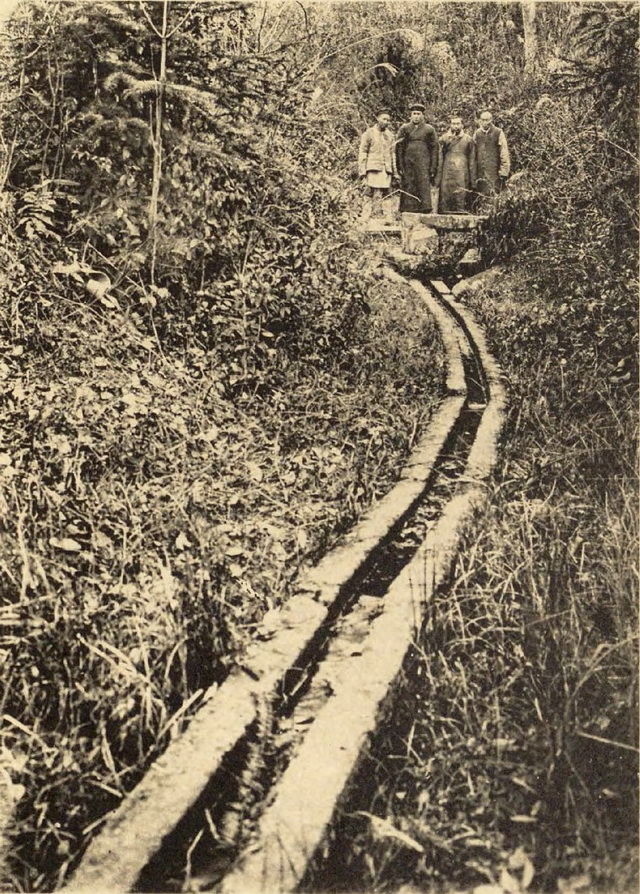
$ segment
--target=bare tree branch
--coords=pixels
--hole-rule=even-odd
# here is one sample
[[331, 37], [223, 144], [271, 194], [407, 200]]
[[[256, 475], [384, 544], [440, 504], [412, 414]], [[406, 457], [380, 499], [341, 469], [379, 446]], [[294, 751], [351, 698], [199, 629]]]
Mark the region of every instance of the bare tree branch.
[[145, 0], [139, 0], [139, 5], [145, 17], [151, 28], [159, 39], [162, 39], [162, 35], [160, 31], [156, 27], [151, 18], [148, 14], [145, 8]]

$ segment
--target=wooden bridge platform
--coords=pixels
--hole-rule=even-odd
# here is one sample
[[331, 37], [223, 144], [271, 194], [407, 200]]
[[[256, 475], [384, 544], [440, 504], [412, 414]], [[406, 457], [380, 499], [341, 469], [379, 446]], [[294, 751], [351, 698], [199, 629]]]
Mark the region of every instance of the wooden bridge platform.
[[363, 229], [367, 232], [389, 235], [399, 235], [403, 228], [427, 227], [440, 231], [466, 231], [476, 229], [482, 221], [486, 220], [486, 215], [462, 214], [440, 214], [436, 213], [422, 214], [402, 212], [399, 220], [392, 220], [384, 218], [370, 218]]

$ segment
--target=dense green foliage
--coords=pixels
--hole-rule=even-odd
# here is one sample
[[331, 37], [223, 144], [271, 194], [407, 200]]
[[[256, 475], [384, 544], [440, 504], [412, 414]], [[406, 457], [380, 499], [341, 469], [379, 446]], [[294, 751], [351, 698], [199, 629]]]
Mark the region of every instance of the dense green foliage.
[[391, 104], [397, 124], [418, 95], [439, 129], [456, 109], [471, 129], [477, 108], [490, 104], [509, 137], [516, 175], [499, 199], [480, 237], [485, 262], [506, 265], [503, 285], [479, 295], [474, 307], [510, 380], [513, 407], [503, 469], [485, 527], [460, 558], [453, 594], [440, 599], [416, 667], [420, 686], [407, 693], [412, 725], [398, 750], [386, 750], [371, 811], [419, 842], [425, 853], [408, 860], [406, 846], [355, 828], [346, 871], [351, 886], [496, 880], [501, 866], [518, 873], [531, 863], [547, 888], [585, 871], [602, 886], [626, 883], [637, 741], [635, 618], [635, 376], [637, 349], [637, 10], [632, 4], [538, 4], [538, 66], [524, 72], [522, 9], [518, 3], [248, 4], [26, 3], [11, 20], [0, 60], [2, 113], [0, 194], [1, 566], [2, 765], [15, 799], [6, 885], [20, 890], [49, 889], [65, 876], [88, 837], [196, 709], [207, 686], [224, 678], [264, 612], [288, 597], [300, 566], [313, 561], [387, 488], [437, 398], [443, 374], [434, 327], [404, 293], [371, 277], [367, 252], [351, 232], [359, 198], [352, 179], [358, 136], [380, 104]]
[[565, 363], [577, 357], [588, 369], [625, 364], [627, 372], [634, 366], [638, 350], [636, 305], [637, 287], [637, 150], [638, 84], [629, 74], [638, 63], [638, 34], [637, 9], [628, 5], [586, 8], [572, 23], [574, 57], [556, 72], [535, 105], [525, 99], [514, 109], [512, 129], [528, 165], [516, 184], [501, 196], [480, 240], [488, 263], [508, 259], [517, 251], [531, 281], [525, 319], [501, 320], [509, 333], [509, 362], [514, 363], [545, 342], [553, 346], [557, 362]]
[[[396, 890], [398, 886], [485, 885], [487, 894], [533, 890], [633, 891], [637, 889], [638, 649], [637, 379], [638, 209], [637, 201], [638, 9], [632, 4], [589, 4], [565, 10], [565, 33], [550, 66], [500, 88], [501, 120], [509, 135], [517, 172], [484, 226], [480, 241], [486, 264], [499, 262], [505, 271], [467, 299], [504, 370], [512, 395], [503, 462], [489, 508], [468, 536], [457, 562], [451, 589], [437, 596], [407, 670], [407, 681], [389, 725], [382, 729], [346, 808], [336, 840], [315, 881], [327, 888], [343, 890]], [[492, 59], [487, 77], [498, 82], [499, 66]]]
[[[4, 146], [0, 237], [2, 374], [2, 520], [0, 542], [3, 582], [1, 660], [3, 684], [2, 764], [16, 802], [11, 826], [12, 858], [2, 870], [10, 887], [50, 890], [64, 875], [103, 814], [117, 803], [198, 706], [207, 687], [223, 679], [264, 612], [286, 599], [300, 565], [312, 561], [387, 487], [436, 400], [443, 375], [434, 326], [416, 304], [412, 315], [395, 292], [372, 279], [359, 243], [347, 234], [353, 212], [328, 159], [318, 160], [307, 115], [310, 90], [299, 67], [286, 67], [282, 52], [260, 52], [252, 12], [239, 5], [169, 5], [168, 28], [162, 24], [163, 5], [45, 3], [22, 7], [8, 26], [12, 42], [3, 44]], [[162, 34], [167, 32], [165, 80], [162, 84]]]

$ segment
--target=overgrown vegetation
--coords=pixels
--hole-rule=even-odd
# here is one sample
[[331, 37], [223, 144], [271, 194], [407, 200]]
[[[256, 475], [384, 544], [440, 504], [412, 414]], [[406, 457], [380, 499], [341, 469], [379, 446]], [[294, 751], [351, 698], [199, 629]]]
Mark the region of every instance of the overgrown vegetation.
[[438, 398], [442, 375], [439, 344], [431, 323], [394, 288], [371, 277], [364, 247], [349, 234], [359, 200], [351, 179], [358, 136], [380, 102], [392, 103], [398, 122], [418, 92], [438, 126], [456, 109], [470, 126], [478, 106], [492, 104], [510, 139], [516, 173], [481, 235], [484, 258], [508, 268], [500, 284], [473, 303], [509, 379], [513, 405], [503, 467], [489, 511], [459, 559], [452, 593], [438, 599], [412, 665], [416, 677], [396, 718], [400, 739], [381, 744], [367, 829], [350, 825], [351, 841], [331, 867], [331, 883], [362, 889], [492, 882], [499, 889], [539, 888], [632, 887], [637, 746], [636, 444], [637, 268], [637, 10], [631, 4], [538, 4], [538, 66], [524, 70], [521, 4], [194, 5], [163, 3], [28, 3], [15, 12], [0, 60], [3, 108], [0, 212], [1, 560], [2, 780], [14, 799], [3, 885], [16, 890], [49, 890], [62, 880], [93, 830], [185, 723], [208, 686], [224, 678], [264, 611], [286, 599], [300, 565], [314, 561], [390, 483]]
[[502, 115], [522, 170], [500, 198], [480, 237], [486, 263], [502, 263], [505, 274], [467, 298], [508, 378], [511, 409], [502, 465], [491, 501], [459, 555], [450, 590], [437, 596], [407, 670], [407, 681], [391, 720], [376, 742], [359, 778], [367, 797], [353, 796], [317, 883], [342, 890], [396, 890], [401, 884], [431, 890], [465, 887], [491, 894], [537, 890], [623, 892], [637, 889], [638, 652], [637, 381], [637, 86], [638, 10], [629, 4], [593, 4], [569, 12], [564, 62], [523, 85], [521, 99]]
[[49, 3], [23, 6], [8, 26], [12, 43], [4, 42], [4, 164], [0, 248], [2, 276], [2, 524], [2, 767], [14, 804], [4, 885], [20, 890], [49, 890], [59, 884], [93, 829], [181, 729], [210, 685], [223, 679], [263, 614], [286, 598], [300, 564], [312, 562], [388, 485], [438, 399], [442, 373], [436, 329], [417, 304], [407, 313], [406, 298], [371, 278], [360, 244], [347, 235], [352, 212], [329, 162], [315, 156], [303, 69], [256, 45], [253, 12], [241, 5], [107, 4]]

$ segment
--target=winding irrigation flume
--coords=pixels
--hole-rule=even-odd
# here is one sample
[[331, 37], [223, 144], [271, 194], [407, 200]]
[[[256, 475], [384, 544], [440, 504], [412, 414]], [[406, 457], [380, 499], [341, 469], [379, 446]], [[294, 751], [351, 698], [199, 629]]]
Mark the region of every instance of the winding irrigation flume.
[[506, 401], [498, 367], [488, 353], [481, 332], [441, 281], [408, 280], [386, 266], [387, 277], [409, 285], [420, 295], [439, 325], [447, 360], [446, 396], [406, 465], [396, 485], [303, 580], [291, 600], [265, 622], [241, 664], [219, 688], [212, 690], [187, 730], [154, 765], [139, 785], [106, 820], [64, 890], [155, 891], [215, 888], [225, 892], [291, 891], [310, 875], [314, 857], [324, 843], [371, 735], [389, 711], [406, 656], [420, 629], [423, 613], [436, 589], [446, 587], [460, 536], [484, 498], [486, 483], [495, 463]]

